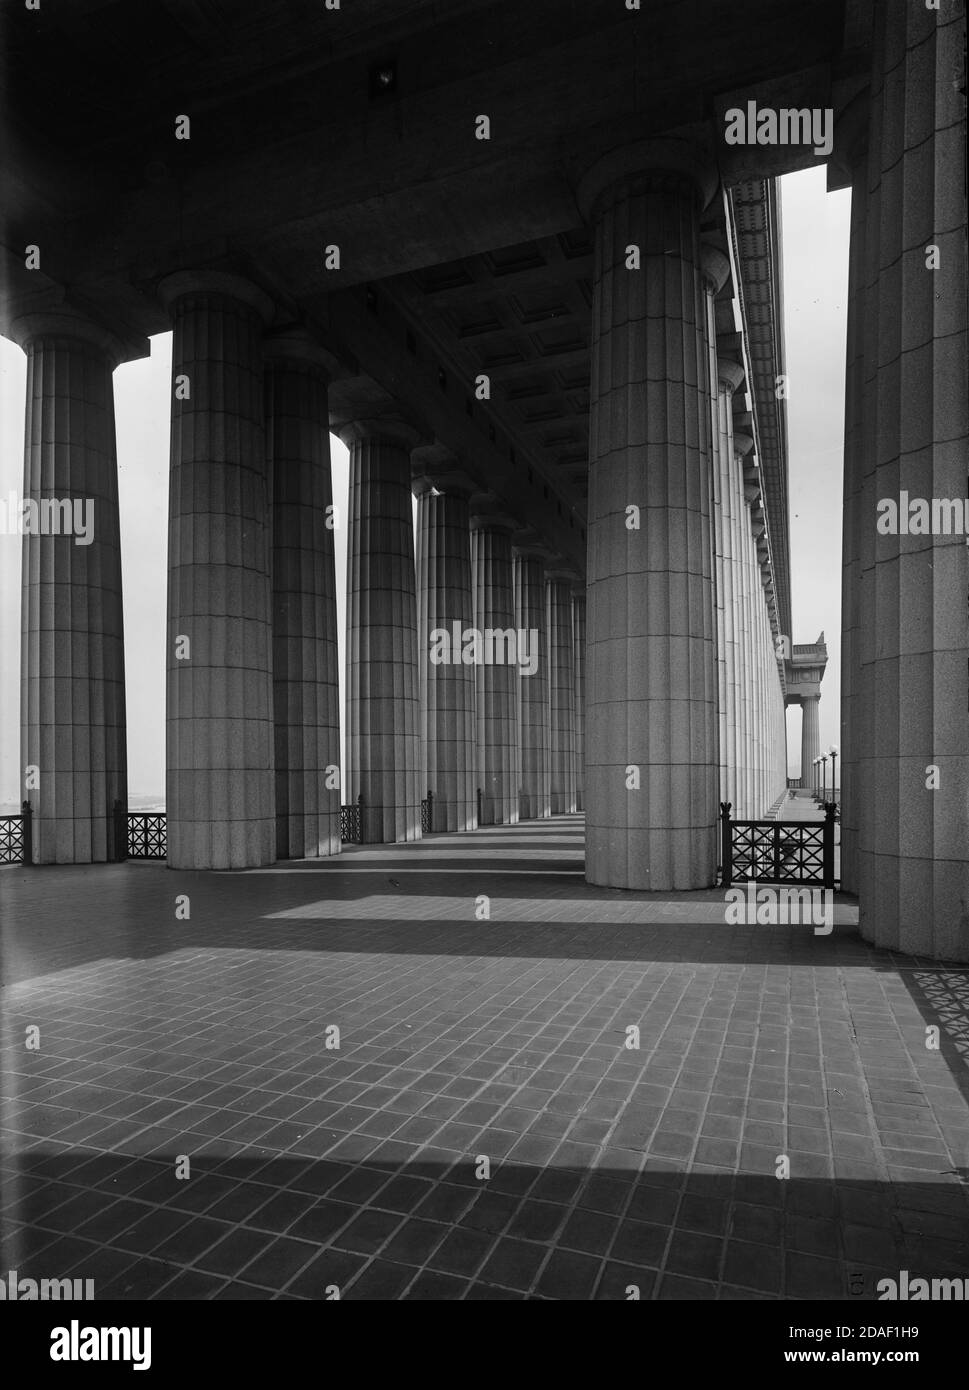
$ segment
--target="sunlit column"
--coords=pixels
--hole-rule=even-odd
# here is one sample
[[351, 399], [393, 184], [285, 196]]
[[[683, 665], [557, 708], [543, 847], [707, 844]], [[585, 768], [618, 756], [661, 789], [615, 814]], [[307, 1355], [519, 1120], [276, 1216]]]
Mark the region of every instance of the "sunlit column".
[[277, 858], [319, 857], [341, 852], [340, 718], [336, 588], [327, 381], [321, 353], [307, 336], [291, 333], [267, 338], [264, 343], [266, 402], [266, 447], [273, 492], [272, 531], [273, 671], [276, 842]]
[[405, 422], [383, 416], [346, 424], [340, 434], [350, 451], [349, 528], [347, 562], [347, 789], [350, 802], [363, 795], [362, 836], [364, 842], [400, 842], [421, 838], [421, 787], [416, 588], [410, 453], [418, 434]]
[[[716, 651], [712, 594], [708, 433], [710, 425], [703, 384], [708, 368], [698, 276], [698, 219], [713, 189], [686, 146], [667, 143], [613, 152], [596, 166], [580, 189], [580, 202], [596, 231], [590, 447], [586, 761], [586, 873], [590, 882], [630, 888], [683, 889], [713, 885], [716, 871], [717, 735]], [[638, 510], [639, 528], [629, 527], [630, 506]]]
[[179, 273], [164, 280], [160, 289], [173, 317], [173, 387], [169, 505], [169, 572], [167, 654], [167, 824], [169, 865], [178, 868], [245, 868], [272, 863], [276, 852], [273, 727], [270, 494], [265, 440], [262, 334], [273, 307], [261, 290], [234, 275]]
[[70, 864], [111, 861], [125, 855], [126, 843], [116, 843], [113, 809], [116, 799], [127, 809], [125, 678], [117, 465], [112, 373], [117, 363], [140, 354], [85, 317], [62, 307], [56, 313], [34, 314], [15, 320], [9, 333], [27, 352], [24, 500], [27, 507], [22, 548], [21, 753], [24, 796], [33, 810], [33, 862]]

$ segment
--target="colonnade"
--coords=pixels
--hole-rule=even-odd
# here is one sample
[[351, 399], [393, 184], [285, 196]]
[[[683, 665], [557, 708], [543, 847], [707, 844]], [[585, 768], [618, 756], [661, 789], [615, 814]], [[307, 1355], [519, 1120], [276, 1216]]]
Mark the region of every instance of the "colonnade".
[[[272, 304], [262, 291], [236, 275], [182, 273], [161, 283], [174, 331], [167, 634], [166, 809], [169, 865], [178, 868], [243, 868], [339, 852], [341, 803], [360, 803], [365, 842], [399, 842], [421, 837], [422, 801], [430, 793], [434, 831], [465, 830], [576, 810], [583, 683], [574, 642], [581, 639], [584, 589], [451, 463], [432, 463], [413, 424], [382, 412], [340, 426], [350, 454], [346, 604], [346, 770], [342, 779], [335, 570], [327, 379], [323, 354], [305, 331], [271, 331]], [[37, 863], [103, 862], [125, 855], [115, 840], [114, 806], [127, 801], [122, 606], [112, 370], [126, 354], [119, 340], [68, 311], [21, 319], [15, 327], [28, 356], [26, 496], [83, 496], [95, 502], [93, 543], [78, 547], [62, 536], [24, 536], [22, 753], [33, 810], [34, 858]], [[451, 644], [443, 659], [434, 635], [443, 631]], [[419, 497], [415, 551], [413, 493]]]
[[[649, 557], [630, 538], [608, 558], [616, 578], [591, 577], [589, 638], [586, 633], [586, 588], [549, 551], [401, 415], [365, 412], [339, 429], [350, 455], [347, 555], [346, 770], [342, 778], [326, 359], [306, 332], [272, 330], [273, 304], [261, 290], [234, 274], [179, 272], [159, 286], [174, 327], [170, 486], [166, 809], [169, 864], [182, 868], [242, 868], [339, 852], [341, 803], [360, 803], [365, 842], [398, 842], [421, 836], [421, 802], [431, 793], [433, 830], [454, 831], [589, 808], [590, 876], [600, 874], [603, 802], [612, 859], [604, 872], [624, 887], [713, 881], [717, 798], [732, 800], [735, 816], [763, 814], [773, 783], [771, 719], [777, 678], [757, 551], [759, 491], [743, 461], [752, 441], [733, 428], [731, 401], [741, 368], [725, 362], [701, 409], [704, 357], [712, 345], [701, 319], [657, 414], [673, 422], [644, 471], [638, 441], [647, 425], [637, 377], [619, 384], [637, 428], [611, 459], [595, 461], [591, 553], [601, 554], [603, 477], [612, 476], [621, 513], [633, 495], [642, 502]], [[78, 316], [18, 324], [31, 361], [29, 478], [32, 489], [98, 496], [98, 535], [87, 552], [34, 536], [26, 538], [24, 762], [40, 766], [34, 833], [37, 862], [114, 859], [112, 806], [125, 798], [123, 643], [111, 378], [121, 347]], [[634, 207], [664, 236], [671, 203], [642, 187]], [[691, 193], [680, 187], [671, 202], [684, 253], [691, 253]], [[674, 287], [667, 316], [697, 310], [688, 279]], [[87, 705], [76, 705], [80, 654], [87, 650]], [[594, 694], [587, 742], [584, 720], [587, 682]], [[443, 661], [434, 637], [443, 631], [451, 644]], [[617, 338], [614, 364], [634, 356]], [[44, 636], [68, 626], [68, 644]], [[698, 570], [695, 541], [707, 537]]]
[[[462, 830], [584, 808], [588, 881], [628, 889], [696, 889], [716, 882], [718, 802], [730, 801], [736, 819], [760, 818], [786, 785], [785, 694], [763, 483], [738, 334], [718, 335], [715, 307], [731, 272], [725, 242], [712, 244], [702, 219], [716, 188], [707, 163], [686, 141], [657, 140], [621, 145], [593, 163], [576, 192], [594, 239], [587, 574], [584, 587], [447, 457], [429, 458], [411, 418], [366, 410], [340, 429], [350, 451], [347, 619], [346, 778], [341, 786], [326, 363], [306, 335], [273, 332], [269, 297], [236, 275], [177, 273], [159, 286], [174, 327], [168, 606], [167, 797], [169, 861], [176, 868], [241, 868], [338, 850], [340, 804], [362, 798], [365, 840], [390, 842], [420, 837], [422, 799], [433, 792], [435, 830]], [[860, 895], [862, 933], [884, 946], [940, 956], [969, 956], [969, 718], [966, 695], [968, 553], [961, 535], [881, 535], [873, 523], [881, 497], [964, 497], [967, 441], [964, 96], [958, 86], [965, 18], [891, 0], [875, 8], [874, 75], [849, 158], [854, 169], [846, 426], [843, 679], [843, 884]], [[126, 801], [123, 633], [111, 372], [126, 350], [112, 334], [65, 307], [15, 321], [12, 333], [28, 352], [26, 494], [95, 498], [98, 529], [90, 547], [32, 534], [24, 540], [22, 747], [38, 862], [86, 862], [118, 858], [111, 808]], [[489, 630], [507, 645], [504, 656], [467, 655], [464, 637]], [[457, 633], [447, 660], [431, 660], [434, 632]], [[817, 705], [806, 706], [802, 747], [818, 740]]]

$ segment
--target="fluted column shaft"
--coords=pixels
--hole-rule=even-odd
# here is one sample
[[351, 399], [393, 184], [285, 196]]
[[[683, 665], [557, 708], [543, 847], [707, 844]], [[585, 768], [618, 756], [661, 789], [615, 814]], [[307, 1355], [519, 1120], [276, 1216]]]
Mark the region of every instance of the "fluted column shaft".
[[382, 421], [366, 421], [346, 427], [341, 433], [350, 450], [349, 531], [347, 561], [347, 786], [350, 800], [363, 796], [362, 835], [365, 843], [389, 843], [419, 839], [421, 832], [421, 768], [417, 612], [410, 451], [416, 436]]
[[813, 765], [816, 758], [820, 756], [821, 747], [819, 713], [819, 697], [807, 697], [802, 700], [801, 776], [802, 786], [811, 786]]
[[746, 519], [742, 458], [733, 454], [730, 482], [731, 511], [730, 516], [731, 529], [734, 627], [734, 646], [736, 670], [735, 799], [735, 819], [748, 819], [750, 814], [749, 773], [748, 636], [745, 598], [746, 592], [746, 554], [744, 546], [744, 530]]
[[758, 819], [759, 813], [756, 785], [756, 735], [754, 634], [753, 630], [754, 616], [751, 576], [752, 566], [752, 540], [750, 514], [750, 502], [745, 493], [743, 509], [740, 518], [742, 569], [742, 640], [744, 653], [743, 666], [744, 687], [743, 694], [744, 716], [744, 797], [747, 819]]
[[167, 735], [167, 817], [169, 865], [178, 868], [243, 868], [272, 863], [276, 845], [273, 762], [272, 633], [269, 503], [265, 441], [261, 314], [243, 287], [237, 292], [199, 288], [170, 291], [174, 323], [169, 540]]
[[575, 681], [572, 616], [572, 580], [551, 578], [546, 586], [547, 606], [550, 730], [550, 801], [552, 815], [575, 812], [575, 730], [574, 715]]
[[22, 552], [21, 770], [33, 815], [34, 863], [85, 863], [111, 861], [126, 854], [126, 844], [116, 844], [112, 809], [117, 798], [127, 808], [125, 679], [117, 467], [112, 372], [120, 357], [97, 329], [65, 316], [36, 316], [16, 321], [12, 331], [27, 353], [24, 501], [37, 516], [24, 529]]
[[472, 560], [476, 627], [485, 639], [483, 658], [476, 666], [476, 766], [481, 798], [481, 825], [517, 823], [519, 816], [519, 765], [518, 663], [507, 659], [487, 661], [488, 632], [515, 632], [517, 646], [511, 537], [507, 526], [472, 520]]
[[[697, 275], [699, 195], [690, 177], [671, 172], [627, 176], [601, 194], [594, 214], [596, 233], [590, 437], [588, 675], [586, 743], [586, 877], [593, 883], [640, 889], [685, 889], [712, 885], [716, 870], [717, 733], [716, 662], [712, 591], [707, 403], [701, 385], [707, 368]], [[640, 247], [641, 269], [627, 269], [628, 245]], [[626, 526], [630, 503], [641, 508], [640, 529]]]
[[266, 364], [267, 454], [273, 489], [273, 676], [276, 830], [276, 853], [279, 858], [317, 857], [341, 852], [340, 724], [336, 594], [329, 437], [326, 377], [315, 363], [280, 354]]
[[[862, 735], [857, 722], [860, 674], [861, 571], [860, 559], [867, 519], [860, 495], [864, 476], [865, 278], [866, 229], [868, 216], [867, 175], [865, 162], [860, 160], [855, 168], [852, 188], [847, 323], [843, 511], [841, 671], [841, 699], [840, 722], [843, 775], [841, 795], [841, 880], [844, 891], [857, 892], [857, 848], [859, 809], [855, 789], [859, 741]], [[802, 785], [813, 785], [814, 767], [802, 761]]]
[[768, 621], [763, 591], [763, 573], [758, 563], [755, 570], [757, 613], [758, 659], [759, 735], [761, 779], [760, 794], [762, 816], [769, 809], [771, 780], [770, 769], [770, 752], [768, 738], [768, 711], [770, 695], [767, 664]]
[[573, 653], [575, 680], [575, 704], [574, 717], [575, 739], [575, 775], [576, 785], [575, 808], [577, 812], [585, 811], [585, 696], [586, 632], [586, 599], [584, 589], [582, 593], [573, 593]]
[[709, 498], [712, 592], [714, 619], [717, 702], [717, 747], [718, 763], [717, 800], [723, 800], [726, 792], [729, 742], [727, 681], [725, 539], [726, 511], [722, 488], [720, 396], [722, 388], [719, 381], [715, 299], [730, 275], [729, 259], [718, 249], [705, 243], [700, 246], [700, 282], [701, 292], [700, 315], [706, 364], [700, 374], [699, 387], [703, 403], [701, 419], [706, 425], [706, 444]]
[[969, 960], [969, 717], [967, 703], [969, 552], [963, 534], [887, 534], [877, 529], [879, 501], [898, 498], [965, 499], [969, 411], [966, 322], [965, 97], [957, 79], [964, 71], [965, 5], [954, 4], [937, 11], [888, 0], [876, 9], [870, 123], [865, 261], [864, 432], [858, 645], [853, 792], [858, 808], [857, 876], [860, 933], [878, 945], [941, 958]]
[[[471, 831], [477, 824], [475, 769], [475, 675], [473, 666], [462, 661], [462, 644], [454, 651], [453, 635], [471, 629], [474, 619], [471, 573], [468, 496], [458, 492], [432, 491], [429, 487], [420, 493], [418, 503], [417, 570], [419, 681], [423, 783], [420, 791], [433, 793], [433, 832]], [[434, 632], [448, 634], [447, 648], [438, 638], [438, 648], [451, 658], [445, 661], [434, 660]]]
[[715, 458], [718, 480], [715, 496], [720, 508], [718, 547], [720, 584], [718, 590], [718, 656], [723, 675], [718, 682], [718, 696], [721, 712], [720, 761], [720, 799], [731, 804], [733, 817], [739, 817], [738, 787], [740, 746], [739, 737], [740, 697], [738, 689], [740, 632], [737, 620], [737, 592], [739, 584], [736, 527], [738, 465], [735, 457], [732, 407], [733, 395], [744, 377], [740, 366], [728, 360], [719, 359], [717, 363], [718, 388], [716, 397], [717, 447]]
[[519, 710], [521, 777], [520, 816], [524, 819], [547, 818], [550, 813], [550, 741], [549, 656], [544, 563], [540, 557], [526, 553], [516, 553], [514, 561], [516, 619], [518, 629], [534, 634], [531, 640], [536, 654], [535, 671], [529, 675], [524, 669], [519, 672]]

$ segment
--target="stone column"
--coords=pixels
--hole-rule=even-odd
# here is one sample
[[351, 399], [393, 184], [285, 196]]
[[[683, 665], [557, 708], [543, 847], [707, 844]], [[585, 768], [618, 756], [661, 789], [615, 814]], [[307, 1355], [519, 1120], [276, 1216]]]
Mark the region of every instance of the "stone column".
[[575, 739], [576, 812], [585, 812], [585, 686], [586, 640], [586, 590], [583, 584], [573, 591], [573, 651], [575, 679], [574, 715]]
[[439, 832], [469, 831], [477, 827], [475, 767], [475, 670], [463, 657], [465, 633], [474, 626], [468, 503], [474, 484], [453, 473], [422, 471], [415, 454], [415, 489], [418, 494], [417, 577], [418, 643], [422, 763], [421, 794], [432, 793], [432, 831]]
[[734, 434], [734, 518], [737, 562], [735, 572], [737, 578], [736, 619], [738, 662], [738, 800], [740, 808], [737, 819], [755, 819], [752, 781], [752, 755], [751, 642], [749, 584], [749, 555], [750, 537], [748, 487], [745, 475], [745, 458], [752, 448], [753, 438], [735, 427]]
[[174, 318], [167, 656], [167, 820], [169, 865], [174, 868], [243, 868], [273, 863], [276, 845], [273, 756], [272, 619], [269, 500], [264, 423], [262, 331], [272, 312], [271, 301], [252, 284], [233, 275], [180, 273], [163, 280], [160, 291]]
[[722, 615], [722, 633], [718, 630], [719, 651], [723, 661], [723, 689], [722, 693], [723, 727], [720, 750], [721, 780], [721, 799], [732, 804], [734, 817], [739, 817], [739, 781], [741, 758], [740, 720], [741, 710], [739, 645], [741, 636], [738, 620], [738, 591], [741, 583], [737, 550], [738, 464], [735, 456], [732, 406], [734, 394], [744, 379], [743, 369], [733, 360], [720, 356], [717, 360], [717, 431], [719, 439], [716, 461], [719, 474], [718, 494], [721, 508], [720, 538], [722, 583], [717, 612]]
[[116, 799], [127, 809], [125, 682], [118, 487], [112, 371], [119, 362], [132, 355], [110, 333], [65, 307], [54, 312], [28, 315], [13, 322], [10, 335], [27, 353], [22, 574], [21, 706], [21, 770], [23, 793], [33, 811], [33, 860], [37, 864], [106, 862], [125, 856], [127, 843], [116, 844], [113, 811]]
[[519, 709], [521, 780], [520, 815], [522, 819], [547, 818], [551, 812], [550, 785], [550, 730], [548, 633], [546, 608], [545, 555], [533, 549], [516, 547], [514, 557], [515, 603], [517, 629], [529, 634], [529, 652], [535, 669], [529, 675], [524, 668], [519, 671]]
[[[752, 577], [756, 624], [755, 628], [756, 648], [756, 689], [758, 716], [759, 785], [759, 815], [764, 816], [769, 808], [768, 794], [770, 782], [767, 734], [767, 709], [769, 694], [766, 665], [766, 611], [764, 602], [763, 573], [758, 552], [760, 538], [755, 536], [755, 553]], [[760, 529], [765, 525], [760, 507], [756, 528]]]
[[547, 577], [546, 594], [547, 602], [550, 733], [550, 791], [551, 813], [555, 815], [573, 813], [575, 809], [575, 733], [574, 714], [575, 680], [572, 615], [572, 589], [575, 582], [574, 574], [552, 570]]
[[347, 789], [349, 802], [363, 795], [362, 836], [365, 843], [393, 843], [421, 838], [421, 767], [417, 611], [410, 451], [418, 441], [417, 432], [405, 422], [383, 416], [346, 424], [339, 433], [350, 450], [349, 528], [347, 562]]
[[749, 457], [745, 469], [745, 507], [742, 517], [744, 560], [744, 596], [747, 687], [746, 698], [748, 713], [747, 791], [750, 819], [759, 819], [762, 814], [758, 787], [759, 767], [758, 724], [758, 685], [756, 623], [756, 562], [752, 512], [760, 494], [759, 482]]
[[[697, 271], [699, 213], [714, 192], [686, 146], [671, 141], [614, 151], [593, 168], [580, 189], [580, 205], [595, 228], [595, 253], [590, 438], [586, 768], [586, 869], [589, 882], [618, 887], [661, 890], [707, 887], [716, 881], [717, 704], [711, 563], [709, 464], [703, 381], [707, 368]], [[640, 529], [628, 528], [629, 506], [639, 507]], [[639, 251], [639, 268], [630, 268], [630, 245]]]
[[717, 330], [715, 300], [730, 276], [730, 261], [717, 247], [704, 243], [700, 248], [702, 303], [701, 308], [707, 364], [705, 372], [701, 374], [701, 390], [705, 392], [710, 423], [708, 471], [710, 502], [711, 565], [716, 645], [718, 778], [717, 801], [725, 799], [728, 776], [728, 747], [729, 741], [727, 684], [725, 539], [726, 507], [722, 486], [720, 387], [717, 356]]
[[750, 572], [754, 674], [753, 694], [755, 717], [755, 776], [756, 816], [761, 819], [770, 807], [766, 800], [768, 783], [765, 720], [767, 693], [765, 662], [765, 611], [761, 559], [761, 551], [766, 549], [765, 531], [766, 527], [760, 481], [758, 476], [758, 497], [751, 511], [751, 567]]
[[481, 825], [518, 823], [519, 815], [518, 671], [511, 533], [516, 523], [474, 503], [471, 510], [473, 579], [475, 604], [475, 625], [482, 637], [482, 650], [476, 667], [476, 768], [481, 797]]
[[860, 577], [861, 594], [856, 692], [853, 792], [859, 812], [857, 864], [861, 935], [887, 948], [945, 959], [969, 960], [969, 718], [967, 707], [969, 551], [961, 531], [893, 534], [878, 528], [883, 500], [966, 498], [969, 403], [966, 381], [966, 117], [964, 83], [965, 6], [953, 3], [936, 11], [894, 0], [875, 8], [865, 251], [864, 432]]
[[801, 777], [803, 786], [810, 785], [814, 760], [820, 755], [821, 748], [819, 714], [819, 696], [802, 698]]
[[272, 523], [273, 673], [276, 833], [276, 856], [281, 859], [324, 856], [341, 852], [340, 724], [336, 594], [327, 384], [322, 355], [307, 336], [291, 333], [265, 339], [266, 444], [273, 499]]
[[863, 533], [871, 529], [860, 495], [864, 480], [865, 418], [864, 414], [866, 234], [869, 213], [867, 193], [867, 164], [863, 150], [853, 162], [847, 322], [843, 507], [841, 674], [841, 701], [840, 720], [842, 763], [840, 868], [842, 890], [857, 893], [857, 849], [859, 810], [854, 784], [858, 773], [858, 751], [863, 734], [857, 720], [860, 675], [861, 561]]

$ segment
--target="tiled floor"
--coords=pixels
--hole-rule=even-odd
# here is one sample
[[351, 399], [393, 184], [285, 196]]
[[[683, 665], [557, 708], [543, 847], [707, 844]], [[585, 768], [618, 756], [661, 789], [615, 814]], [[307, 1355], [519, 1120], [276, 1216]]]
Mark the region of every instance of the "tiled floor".
[[[178, 874], [150, 864], [0, 873], [4, 983], [3, 1275], [94, 1278], [97, 1298], [253, 1298], [474, 1299], [707, 1298], [872, 1298], [876, 1279], [899, 1274], [969, 1275], [969, 970], [875, 952], [856, 936], [847, 904], [828, 938], [803, 927], [727, 927], [721, 893], [679, 895], [675, 901], [588, 887], [581, 876], [581, 820], [563, 818], [242, 874]], [[938, 1051], [925, 1046], [931, 1025], [940, 1028]]]

